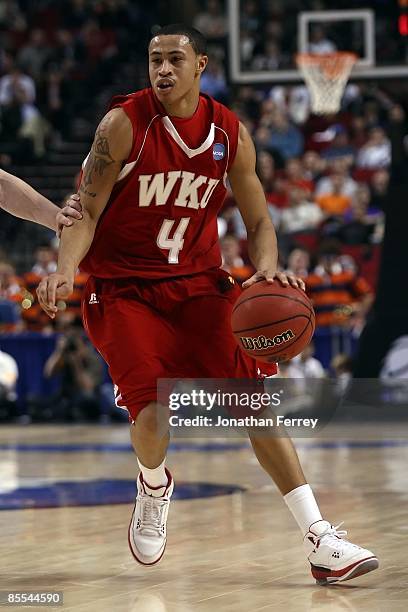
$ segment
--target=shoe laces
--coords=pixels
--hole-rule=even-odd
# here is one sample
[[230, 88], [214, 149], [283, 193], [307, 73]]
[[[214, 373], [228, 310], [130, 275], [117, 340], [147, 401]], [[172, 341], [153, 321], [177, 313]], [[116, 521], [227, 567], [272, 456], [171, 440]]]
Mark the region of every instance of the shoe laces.
[[330, 525], [323, 533], [318, 536], [318, 539], [322, 539], [323, 537], [328, 535], [337, 537], [338, 538], [345, 538], [348, 532], [345, 530], [339, 530], [339, 526], [340, 528], [344, 523], [344, 521], [343, 521], [336, 526], [335, 527]]
[[163, 517], [164, 511], [168, 503], [168, 499], [157, 498], [145, 494], [140, 497], [141, 510], [140, 515], [140, 525], [139, 529], [142, 534], [151, 535], [151, 531], [153, 531], [158, 535], [162, 535], [161, 530], [163, 523]]
[[344, 539], [347, 534], [347, 530], [338, 530], [343, 524], [345, 522], [341, 522], [340, 524], [334, 527], [332, 526], [328, 527], [323, 533], [317, 536], [317, 540], [323, 543], [323, 538], [325, 544], [329, 545], [329, 546], [338, 550], [347, 547], [359, 548], [358, 546]]

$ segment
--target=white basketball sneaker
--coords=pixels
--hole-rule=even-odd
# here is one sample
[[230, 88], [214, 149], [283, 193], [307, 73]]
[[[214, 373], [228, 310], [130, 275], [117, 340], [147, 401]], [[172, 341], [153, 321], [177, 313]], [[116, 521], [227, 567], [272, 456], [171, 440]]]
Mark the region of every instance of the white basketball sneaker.
[[130, 549], [135, 559], [143, 565], [154, 565], [160, 560], [164, 553], [167, 540], [166, 526], [171, 496], [174, 488], [174, 482], [170, 472], [166, 469], [168, 480], [167, 485], [160, 487], [151, 487], [145, 483], [140, 471], [137, 481], [137, 495], [134, 509], [129, 527], [128, 538]]
[[312, 524], [304, 539], [304, 543], [308, 559], [311, 565], [311, 572], [317, 583], [321, 585], [325, 585], [354, 578], [360, 576], [378, 568], [378, 560], [372, 552], [349, 542], [343, 538], [347, 535], [347, 531], [337, 531], [341, 524], [335, 527], [325, 520], [321, 520]]

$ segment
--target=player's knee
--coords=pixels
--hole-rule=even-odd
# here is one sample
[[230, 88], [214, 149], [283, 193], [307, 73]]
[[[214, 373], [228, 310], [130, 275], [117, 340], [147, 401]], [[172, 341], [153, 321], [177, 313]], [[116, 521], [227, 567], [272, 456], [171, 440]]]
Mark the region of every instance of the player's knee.
[[135, 420], [135, 427], [145, 435], [150, 436], [158, 436], [163, 435], [163, 431], [168, 429], [168, 411], [164, 407], [152, 402], [147, 405], [140, 411]]

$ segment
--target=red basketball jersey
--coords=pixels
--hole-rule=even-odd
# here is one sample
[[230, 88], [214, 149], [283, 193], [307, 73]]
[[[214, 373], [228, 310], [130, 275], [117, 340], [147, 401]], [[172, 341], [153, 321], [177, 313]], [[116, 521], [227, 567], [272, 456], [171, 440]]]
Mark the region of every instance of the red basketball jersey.
[[221, 262], [217, 228], [217, 214], [225, 198], [227, 174], [236, 155], [239, 125], [237, 117], [225, 107], [208, 96], [201, 95], [195, 115], [188, 119], [170, 118], [150, 88], [113, 100], [110, 108], [121, 107], [127, 114], [133, 126], [133, 146], [129, 157], [118, 178], [108, 203], [99, 221], [93, 242], [81, 265], [84, 271], [101, 278], [127, 277], [162, 278], [188, 275], [220, 266]]

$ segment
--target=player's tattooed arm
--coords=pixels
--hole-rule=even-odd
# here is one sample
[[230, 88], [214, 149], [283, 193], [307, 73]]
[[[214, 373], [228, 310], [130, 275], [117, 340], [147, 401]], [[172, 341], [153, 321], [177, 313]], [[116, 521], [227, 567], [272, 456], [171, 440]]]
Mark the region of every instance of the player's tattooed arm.
[[97, 194], [88, 187], [92, 185], [95, 176], [102, 177], [107, 168], [116, 161], [111, 156], [109, 139], [107, 135], [109, 131], [109, 125], [111, 122], [111, 118], [108, 114], [101, 122], [97, 129], [94, 142], [86, 164], [80, 187], [80, 192], [93, 198], [95, 198]]
[[90, 154], [87, 158], [79, 189], [83, 218], [81, 222], [64, 228], [61, 235], [57, 272], [43, 279], [38, 288], [37, 293], [41, 306], [50, 317], [54, 318], [57, 310], [56, 303], [58, 299], [64, 300], [69, 296], [73, 289], [74, 276], [80, 263], [90, 248], [98, 220], [106, 205], [123, 164], [130, 154], [133, 140], [133, 132], [131, 122], [124, 111], [119, 108], [110, 111], [103, 119], [97, 129]]

